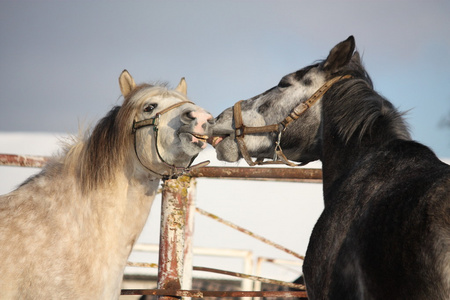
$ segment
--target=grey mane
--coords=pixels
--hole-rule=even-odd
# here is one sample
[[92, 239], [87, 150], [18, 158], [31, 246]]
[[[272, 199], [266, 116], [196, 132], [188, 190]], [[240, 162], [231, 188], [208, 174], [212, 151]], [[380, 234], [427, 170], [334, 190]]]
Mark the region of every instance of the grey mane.
[[114, 177], [116, 170], [123, 166], [125, 160], [132, 142], [131, 133], [132, 116], [130, 108], [124, 110], [130, 112], [124, 117], [123, 106], [115, 106], [109, 111], [107, 115], [98, 122], [91, 132], [86, 132], [83, 136], [73, 137], [74, 141], [71, 143], [65, 144], [61, 153], [51, 158], [41, 172], [29, 178], [20, 185], [20, 187], [25, 185], [43, 176], [60, 176], [64, 173], [72, 173], [76, 179], [75, 185], [84, 193], [94, 190], [111, 181]]
[[114, 179], [117, 170], [123, 168], [128, 155], [133, 149], [132, 125], [135, 113], [137, 109], [136, 105], [140, 105], [131, 100], [136, 93], [143, 89], [159, 86], [165, 88], [167, 87], [168, 83], [156, 83], [154, 84], [142, 84], [136, 87], [134, 91], [126, 98], [122, 106], [116, 106], [111, 109], [106, 116], [99, 121], [92, 130], [85, 133], [84, 137], [80, 136], [71, 144], [66, 144], [62, 153], [57, 156], [52, 158], [42, 172], [26, 180], [21, 186], [26, 184], [45, 174], [52, 174], [56, 176], [62, 172], [68, 172], [73, 174], [76, 179], [76, 184], [84, 194], [103, 186]]
[[[77, 172], [78, 178], [81, 183], [81, 187], [87, 187], [87, 189], [94, 189], [102, 183], [110, 181], [113, 177], [117, 164], [123, 164], [126, 154], [125, 150], [131, 140], [124, 131], [124, 126], [129, 125], [118, 121], [118, 115], [122, 107], [116, 106], [102, 119], [98, 122], [89, 138], [87, 139], [80, 164], [79, 171]], [[127, 129], [129, 135], [131, 135], [131, 122]]]
[[163, 91], [162, 95], [169, 93], [167, 81], [149, 84], [146, 83], [136, 86], [134, 90], [126, 97], [122, 106], [115, 106], [111, 110], [104, 118], [99, 121], [86, 141], [83, 149], [80, 154], [81, 158], [77, 174], [79, 180], [81, 184], [82, 189], [92, 190], [109, 182], [114, 179], [117, 169], [123, 168], [125, 161], [133, 150], [134, 141], [131, 133], [134, 117], [139, 108], [140, 103], [131, 100], [134, 96], [142, 90], [155, 87], [161, 87]]

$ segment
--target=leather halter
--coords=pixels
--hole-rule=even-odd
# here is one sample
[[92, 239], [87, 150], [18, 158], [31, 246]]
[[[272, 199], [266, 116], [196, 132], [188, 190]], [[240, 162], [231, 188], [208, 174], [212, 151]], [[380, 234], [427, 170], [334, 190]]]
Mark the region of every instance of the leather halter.
[[[160, 116], [175, 108], [188, 103], [191, 104], [195, 104], [190, 101], [181, 101], [170, 106], [159, 112], [152, 118], [146, 119], [139, 121], [134, 121], [132, 128], [132, 134], [134, 134], [134, 147], [135, 153], [141, 165], [154, 174], [160, 176], [164, 180], [170, 179], [174, 179], [190, 171], [191, 169], [208, 165], [210, 162], [208, 161], [202, 162], [193, 166], [191, 166], [192, 163], [197, 156], [194, 156], [189, 163], [188, 167], [179, 167], [170, 164], [165, 161], [162, 157], [159, 151], [158, 144], [158, 134], [159, 128], [158, 128], [160, 121]], [[136, 144], [136, 130], [148, 126], [152, 126], [155, 137], [155, 148], [158, 156], [161, 162], [169, 168], [169, 174], [165, 175], [155, 172], [145, 165], [144, 165], [139, 156], [137, 151]]]
[[[251, 166], [269, 164], [285, 164], [291, 166], [299, 166], [303, 165], [302, 163], [298, 164], [290, 162], [284, 154], [280, 145], [282, 133], [286, 130], [288, 125], [299, 118], [303, 114], [313, 105], [337, 82], [344, 79], [348, 79], [352, 77], [351, 75], [345, 75], [341, 76], [335, 77], [328, 81], [313, 94], [308, 100], [297, 105], [285, 119], [278, 123], [270, 125], [254, 127], [248, 127], [243, 124], [241, 104], [244, 100], [238, 101], [233, 107], [235, 127], [235, 137], [242, 155], [246, 162]], [[255, 162], [251, 159], [244, 141], [244, 136], [247, 134], [264, 133], [269, 133], [271, 132], [278, 132], [277, 140], [275, 143], [275, 153], [272, 161], [264, 161], [264, 158], [258, 158]]]

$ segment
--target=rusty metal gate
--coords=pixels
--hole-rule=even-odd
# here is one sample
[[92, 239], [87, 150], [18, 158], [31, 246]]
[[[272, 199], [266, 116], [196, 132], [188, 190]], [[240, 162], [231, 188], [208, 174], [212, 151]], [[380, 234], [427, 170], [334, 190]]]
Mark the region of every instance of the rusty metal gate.
[[[302, 182], [322, 182], [322, 173], [320, 169], [289, 168], [231, 167], [202, 167], [194, 170], [189, 174], [176, 179], [163, 181], [160, 238], [159, 249], [158, 280], [157, 289], [130, 289], [122, 290], [121, 295], [155, 295], [163, 299], [178, 299], [182, 297], [200, 298], [209, 297], [307, 297], [306, 291], [302, 285], [268, 279], [250, 275], [208, 268], [192, 267], [192, 256], [193, 216], [196, 211], [220, 221], [231, 227], [244, 232], [248, 231], [209, 213], [197, 208], [192, 204], [195, 196], [195, 178], [228, 178], [258, 180], [276, 180]], [[242, 278], [294, 287], [300, 291], [217, 291], [195, 290], [190, 289], [193, 269], [196, 270], [213, 272]], [[47, 161], [48, 157], [0, 154], [0, 165], [31, 167], [42, 167]], [[252, 232], [252, 236], [270, 244], [301, 259], [303, 257]]]

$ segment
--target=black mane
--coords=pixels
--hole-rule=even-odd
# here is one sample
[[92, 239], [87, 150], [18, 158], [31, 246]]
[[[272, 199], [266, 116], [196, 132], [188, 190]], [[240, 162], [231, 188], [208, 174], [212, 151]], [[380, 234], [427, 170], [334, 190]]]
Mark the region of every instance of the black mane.
[[[329, 92], [325, 94], [323, 103], [333, 110], [330, 114], [334, 117], [331, 121], [337, 128], [338, 133], [346, 144], [357, 134], [360, 142], [365, 134], [371, 135], [374, 123], [378, 120], [382, 120], [383, 126], [385, 131], [390, 134], [392, 138], [397, 138], [407, 140], [411, 139], [407, 125], [403, 119], [404, 113], [398, 111], [390, 102], [373, 90], [373, 83], [360, 61], [357, 51], [351, 61], [344, 70], [340, 72], [337, 76], [351, 74], [353, 79], [344, 81], [335, 85]], [[339, 103], [332, 103], [332, 101], [339, 101]]]

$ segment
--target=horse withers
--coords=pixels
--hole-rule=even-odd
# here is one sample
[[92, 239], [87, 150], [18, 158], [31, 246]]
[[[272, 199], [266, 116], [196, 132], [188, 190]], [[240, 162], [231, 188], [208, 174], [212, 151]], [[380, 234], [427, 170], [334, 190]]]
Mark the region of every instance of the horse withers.
[[325, 207], [312, 232], [303, 268], [309, 299], [450, 299], [450, 166], [440, 161], [428, 147], [412, 140], [402, 116], [391, 103], [376, 92], [355, 48], [353, 36], [333, 47], [326, 59], [284, 76], [277, 86], [222, 112], [217, 118], [213, 130], [214, 137], [209, 140], [215, 148], [219, 159], [232, 162], [242, 158], [257, 157], [257, 164], [268, 158], [283, 162], [291, 160], [303, 164], [320, 158], [323, 168], [323, 190]]
[[129, 73], [125, 70], [118, 79], [124, 99], [123, 104], [112, 109], [95, 127], [91, 133], [67, 146], [61, 154], [52, 158], [40, 173], [24, 182], [18, 189], [0, 197], [0, 299], [118, 299], [126, 261], [146, 221], [161, 178], [172, 178], [187, 170], [197, 154], [206, 147], [206, 140], [210, 130], [211, 115], [188, 100], [186, 96], [186, 83], [183, 78], [175, 90], [148, 84], [136, 85]]

